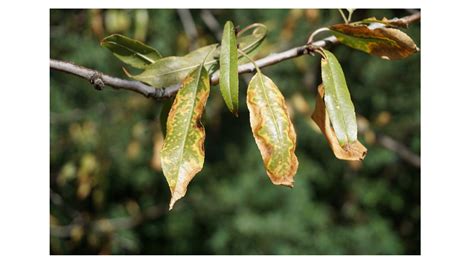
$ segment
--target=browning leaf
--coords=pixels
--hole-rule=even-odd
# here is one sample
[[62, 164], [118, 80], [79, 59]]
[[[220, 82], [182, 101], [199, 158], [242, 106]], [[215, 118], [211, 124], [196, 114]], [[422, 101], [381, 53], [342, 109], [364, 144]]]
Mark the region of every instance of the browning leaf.
[[209, 75], [203, 64], [201, 64], [186, 77], [182, 83], [181, 87], [176, 96], [168, 116], [166, 128], [167, 132], [161, 152], [161, 161], [163, 172], [166, 178], [172, 194], [170, 205], [170, 211], [173, 207], [174, 203], [186, 194], [188, 184], [197, 173], [201, 171], [204, 161], [204, 147], [205, 131], [200, 121], [209, 93], [210, 88]]
[[312, 116], [313, 121], [317, 124], [326, 138], [334, 154], [338, 159], [345, 160], [363, 160], [367, 154], [367, 150], [357, 139], [355, 142], [349, 143], [341, 147], [337, 138], [334, 130], [331, 125], [329, 117], [326, 110], [326, 106], [323, 98], [325, 93], [324, 87], [321, 83], [318, 88], [318, 94], [316, 100], [316, 106]]
[[375, 27], [363, 25], [337, 24], [330, 27], [330, 29], [339, 41], [343, 44], [370, 54], [376, 55], [384, 59], [400, 59], [405, 58], [420, 50], [419, 49], [411, 38], [406, 34], [398, 29], [379, 27]]
[[250, 114], [250, 122], [253, 134], [258, 147], [261, 153], [267, 173], [273, 183], [277, 185], [283, 185], [293, 187], [293, 177], [296, 173], [298, 166], [298, 160], [295, 154], [296, 142], [296, 135], [285, 103], [285, 99], [275, 84], [267, 77], [258, 71], [254, 76], [249, 83], [247, 94], [247, 104]]

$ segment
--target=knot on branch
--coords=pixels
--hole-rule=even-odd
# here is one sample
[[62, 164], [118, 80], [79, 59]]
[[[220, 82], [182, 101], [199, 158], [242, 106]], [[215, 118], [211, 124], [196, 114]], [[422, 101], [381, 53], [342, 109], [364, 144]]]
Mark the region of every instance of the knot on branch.
[[102, 74], [98, 72], [94, 72], [90, 78], [89, 81], [94, 87], [97, 90], [102, 90], [104, 88], [105, 84], [102, 78]]

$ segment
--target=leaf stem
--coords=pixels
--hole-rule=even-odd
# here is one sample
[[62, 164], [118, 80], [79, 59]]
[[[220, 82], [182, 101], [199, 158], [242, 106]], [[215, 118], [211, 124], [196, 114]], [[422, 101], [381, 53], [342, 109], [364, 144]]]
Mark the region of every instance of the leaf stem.
[[312, 33], [309, 37], [307, 41], [307, 44], [311, 44], [312, 43], [315, 36], [320, 33], [325, 31], [329, 31], [329, 28], [325, 27], [321, 28], [320, 28], [313, 32]]
[[257, 71], [257, 72], [261, 73], [261, 72], [258, 66], [254, 60], [247, 54], [240, 49], [238, 49], [238, 52], [248, 59], [254, 66]]
[[345, 22], [345, 24], [348, 24], [349, 22], [348, 18], [347, 18], [342, 10], [343, 9], [338, 9], [338, 10], [340, 13]]

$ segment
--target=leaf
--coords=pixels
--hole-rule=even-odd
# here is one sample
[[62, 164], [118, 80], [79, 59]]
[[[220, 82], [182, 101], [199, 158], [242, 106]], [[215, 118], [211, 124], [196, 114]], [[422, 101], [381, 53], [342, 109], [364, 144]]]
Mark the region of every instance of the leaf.
[[243, 35], [244, 31], [240, 31], [237, 36], [237, 40], [238, 48], [245, 52], [247, 54], [249, 54], [256, 50], [264, 40], [266, 36], [267, 32], [267, 30], [266, 26], [262, 24], [257, 23], [252, 25], [254, 26], [254, 27], [250, 35]]
[[[191, 71], [200, 66], [203, 61], [209, 53], [216, 49], [217, 44], [214, 44], [205, 46], [193, 51], [183, 57], [175, 56], [166, 57], [159, 60], [153, 64], [146, 67], [144, 72], [135, 76], [128, 74], [127, 75], [132, 78], [149, 84], [154, 87], [158, 88], [167, 87], [181, 82]], [[217, 51], [214, 51], [212, 55], [207, 58], [204, 67], [208, 69], [213, 64], [214, 64], [218, 61], [214, 58]]]
[[169, 113], [171, 109], [171, 107], [174, 101], [174, 96], [173, 98], [169, 100], [165, 100], [162, 104], [161, 110], [160, 113], [160, 122], [161, 130], [163, 134], [163, 136], [166, 136], [167, 130], [166, 125]]
[[367, 154], [367, 150], [357, 139], [355, 142], [344, 145], [346, 146], [341, 147], [339, 143], [334, 130], [331, 126], [330, 121], [324, 100], [323, 99], [325, 92], [322, 83], [318, 88], [318, 94], [316, 100], [316, 107], [312, 115], [312, 118], [321, 130], [328, 142], [334, 154], [338, 159], [347, 160], [363, 160]]
[[370, 17], [370, 18], [363, 19], [362, 21], [354, 23], [354, 24], [358, 24], [362, 23], [363, 24], [380, 23], [386, 25], [384, 26], [393, 27], [400, 28], [398, 27], [404, 28], [408, 28], [408, 23], [404, 20], [396, 18], [394, 19], [388, 19], [385, 17], [382, 19], [381, 20], [374, 17]]
[[325, 56], [321, 61], [322, 77], [323, 83], [326, 89], [326, 93], [324, 99], [329, 117], [340, 145], [343, 146], [357, 140], [357, 127], [355, 111], [345, 79], [343, 71], [336, 57], [330, 52], [324, 49], [322, 49]]
[[[217, 63], [217, 58], [219, 58], [219, 48], [216, 48], [218, 44], [212, 44], [193, 51], [186, 55], [181, 57], [176, 56], [166, 57], [159, 60], [153, 64], [146, 67], [143, 72], [135, 76], [126, 73], [128, 76], [157, 88], [167, 87], [174, 84], [181, 82], [192, 70], [200, 65], [208, 53], [214, 49], [216, 49], [209, 57], [204, 65], [208, 71], [211, 66]], [[247, 35], [239, 36], [237, 39], [238, 46], [246, 53], [250, 53], [258, 47], [266, 36], [266, 28], [264, 25], [258, 24], [253, 31], [251, 35]]]
[[343, 44], [352, 48], [374, 55], [378, 56], [384, 59], [400, 59], [405, 58], [420, 50], [419, 49], [411, 38], [406, 34], [398, 29], [379, 27], [377, 27], [377, 22], [374, 26], [339, 24], [331, 26], [330, 29], [338, 40]]
[[293, 187], [293, 177], [296, 173], [298, 166], [298, 160], [295, 154], [296, 142], [296, 135], [287, 108], [284, 97], [272, 80], [267, 77], [258, 71], [250, 81], [247, 92], [247, 104], [250, 114], [250, 122], [254, 138], [261, 153], [266, 171], [273, 184]]
[[162, 57], [160, 53], [155, 49], [138, 41], [119, 34], [114, 34], [104, 38], [101, 42], [101, 46], [108, 48], [119, 59], [125, 63], [130, 65], [136, 68], [143, 69], [147, 66], [154, 63]]
[[228, 108], [234, 115], [238, 116], [238, 94], [239, 90], [238, 81], [238, 61], [237, 45], [234, 27], [232, 22], [228, 21], [225, 25], [220, 50], [220, 61], [219, 59], [220, 67], [220, 80], [219, 85], [221, 93]]
[[172, 194], [170, 205], [170, 211], [176, 201], [183, 197], [186, 193], [188, 184], [197, 173], [201, 171], [204, 161], [204, 147], [205, 131], [200, 121], [210, 90], [209, 74], [202, 63], [185, 78], [176, 96], [168, 116], [166, 128], [167, 128], [167, 133], [161, 153], [161, 159], [163, 172], [166, 178]]

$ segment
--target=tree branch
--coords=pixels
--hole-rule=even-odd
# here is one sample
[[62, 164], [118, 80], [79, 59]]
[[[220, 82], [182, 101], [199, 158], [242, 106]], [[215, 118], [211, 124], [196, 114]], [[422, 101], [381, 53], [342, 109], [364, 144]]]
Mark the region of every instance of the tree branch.
[[[176, 84], [165, 88], [156, 88], [137, 81], [126, 80], [110, 76], [95, 70], [90, 69], [67, 62], [50, 59], [50, 68], [56, 70], [75, 75], [90, 81], [96, 89], [100, 90], [106, 85], [110, 86], [116, 89], [123, 89], [139, 93], [147, 97], [158, 99], [173, 97], [179, 89], [180, 84]], [[321, 49], [331, 44], [336, 44], [337, 40], [333, 35], [322, 40], [314, 42], [309, 45], [305, 45], [297, 47], [278, 53], [271, 54], [265, 57], [255, 61], [259, 68], [263, 68], [290, 59], [304, 55], [310, 52], [309, 46], [313, 49], [321, 47]], [[251, 73], [255, 71], [255, 66], [251, 63], [239, 65], [238, 70], [238, 74]], [[420, 12], [398, 19], [406, 23], [407, 25], [420, 20], [421, 16]], [[211, 84], [215, 85], [219, 83], [219, 71], [216, 71], [211, 78]]]

